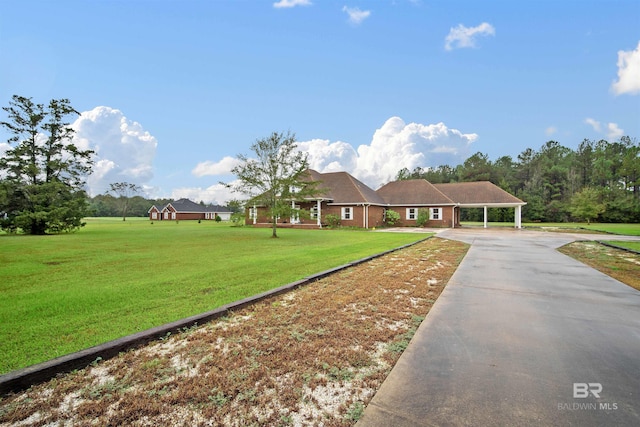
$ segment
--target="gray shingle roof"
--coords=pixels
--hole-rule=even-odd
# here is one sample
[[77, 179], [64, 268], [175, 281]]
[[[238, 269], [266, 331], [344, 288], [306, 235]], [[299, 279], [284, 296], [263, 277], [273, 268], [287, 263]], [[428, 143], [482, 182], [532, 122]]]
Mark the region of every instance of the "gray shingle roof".
[[512, 204], [517, 205], [526, 203], [497, 186], [488, 181], [480, 181], [478, 182], [446, 183], [447, 184], [433, 184], [438, 190], [457, 203], [462, 204]]
[[364, 204], [385, 205], [386, 203], [380, 195], [369, 187], [346, 172], [320, 173], [313, 170], [309, 170], [312, 180], [321, 182], [318, 187], [320, 191], [319, 196], [326, 199], [331, 199], [330, 203], [341, 204]]
[[423, 179], [416, 179], [414, 180], [404, 180], [391, 182], [378, 189], [377, 192], [389, 205], [452, 205], [456, 203], [440, 191], [431, 183]]
[[230, 210], [224, 207], [216, 205], [202, 205], [194, 202], [188, 199], [183, 198], [169, 203], [160, 210], [162, 210], [170, 205], [178, 212], [187, 213], [192, 213], [221, 212], [231, 212]]

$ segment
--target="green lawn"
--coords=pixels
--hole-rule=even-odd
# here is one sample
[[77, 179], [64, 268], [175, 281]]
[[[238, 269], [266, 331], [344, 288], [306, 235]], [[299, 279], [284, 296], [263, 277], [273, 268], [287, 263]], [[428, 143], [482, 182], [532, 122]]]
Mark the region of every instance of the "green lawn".
[[637, 251], [640, 251], [640, 242], [619, 241], [608, 241], [610, 244], [630, 249]]
[[333, 230], [278, 230], [279, 239], [271, 239], [271, 229], [238, 228], [212, 222], [174, 221], [151, 222], [145, 219], [90, 219], [84, 228], [73, 234], [42, 236], [0, 235], [0, 288], [2, 295], [0, 303], [0, 374], [158, 325], [203, 312], [354, 260], [424, 238], [426, 235]]

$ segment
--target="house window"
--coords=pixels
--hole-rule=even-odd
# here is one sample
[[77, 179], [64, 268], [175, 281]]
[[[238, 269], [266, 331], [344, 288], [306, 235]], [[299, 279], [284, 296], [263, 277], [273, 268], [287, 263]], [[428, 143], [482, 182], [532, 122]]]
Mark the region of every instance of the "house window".
[[415, 208], [407, 208], [406, 211], [406, 219], [409, 220], [416, 220], [417, 218], [417, 209]]
[[344, 220], [351, 220], [352, 218], [352, 208], [350, 207], [345, 207], [341, 208], [341, 219]]
[[310, 218], [313, 219], [317, 219], [318, 217], [318, 212], [317, 205], [315, 206], [310, 208]]
[[430, 214], [429, 219], [432, 220], [441, 220], [441, 208], [430, 208], [429, 211]]
[[152, 219], [157, 219], [157, 212], [152, 212]]
[[251, 207], [249, 210], [249, 218], [252, 220], [256, 220], [257, 218], [257, 208], [255, 207]]

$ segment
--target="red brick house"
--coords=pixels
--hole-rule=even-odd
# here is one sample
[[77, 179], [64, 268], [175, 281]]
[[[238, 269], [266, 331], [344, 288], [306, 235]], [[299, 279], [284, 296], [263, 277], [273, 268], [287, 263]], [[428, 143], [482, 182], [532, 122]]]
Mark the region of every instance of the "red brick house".
[[[309, 211], [310, 219], [290, 218], [278, 218], [278, 223], [282, 226], [309, 227], [322, 227], [326, 222], [326, 215], [331, 214], [340, 216], [342, 226], [369, 228], [384, 225], [386, 210], [394, 210], [400, 214], [399, 226], [415, 226], [420, 209], [428, 210], [429, 219], [425, 226], [430, 227], [453, 227], [460, 226], [460, 208], [484, 208], [484, 226], [487, 227], [487, 207], [513, 207], [515, 211], [515, 228], [521, 228], [521, 209], [526, 203], [498, 187], [488, 181], [444, 184], [434, 184], [422, 179], [390, 182], [375, 191], [346, 172], [322, 173], [309, 169], [309, 179], [320, 183], [318, 194], [315, 198], [290, 202], [296, 209]], [[246, 223], [256, 225], [270, 223], [266, 210], [257, 204], [247, 208]]]
[[[320, 182], [318, 187], [319, 191], [315, 198], [296, 201], [292, 201], [292, 205], [297, 209], [306, 210], [309, 214], [310, 219], [302, 219], [298, 217], [286, 218], [278, 218], [277, 222], [281, 225], [313, 228], [322, 227], [326, 222], [326, 215], [330, 214], [339, 215], [342, 226], [351, 226], [363, 228], [369, 228], [383, 225], [386, 203], [384, 199], [373, 190], [346, 172], [322, 173], [309, 169], [310, 180]], [[264, 224], [272, 222], [262, 206], [254, 205], [247, 208], [246, 224]]]
[[150, 208], [148, 212], [150, 220], [215, 220], [217, 214], [223, 220], [230, 220], [232, 211], [224, 207], [215, 205], [202, 205], [183, 198], [169, 203], [159, 208], [154, 205]]

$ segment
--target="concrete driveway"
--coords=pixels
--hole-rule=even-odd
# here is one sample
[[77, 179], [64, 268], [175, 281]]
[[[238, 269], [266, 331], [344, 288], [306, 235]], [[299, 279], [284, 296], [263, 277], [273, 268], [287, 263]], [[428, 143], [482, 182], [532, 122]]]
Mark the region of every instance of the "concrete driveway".
[[597, 426], [606, 425], [640, 425], [640, 292], [621, 283], [556, 251], [558, 247], [575, 240], [608, 239], [612, 236], [537, 232], [531, 230], [491, 229], [440, 229], [439, 237], [464, 241], [472, 245], [467, 255], [387, 379], [366, 409], [357, 426], [427, 426], [458, 425], [480, 426], [555, 425]]

